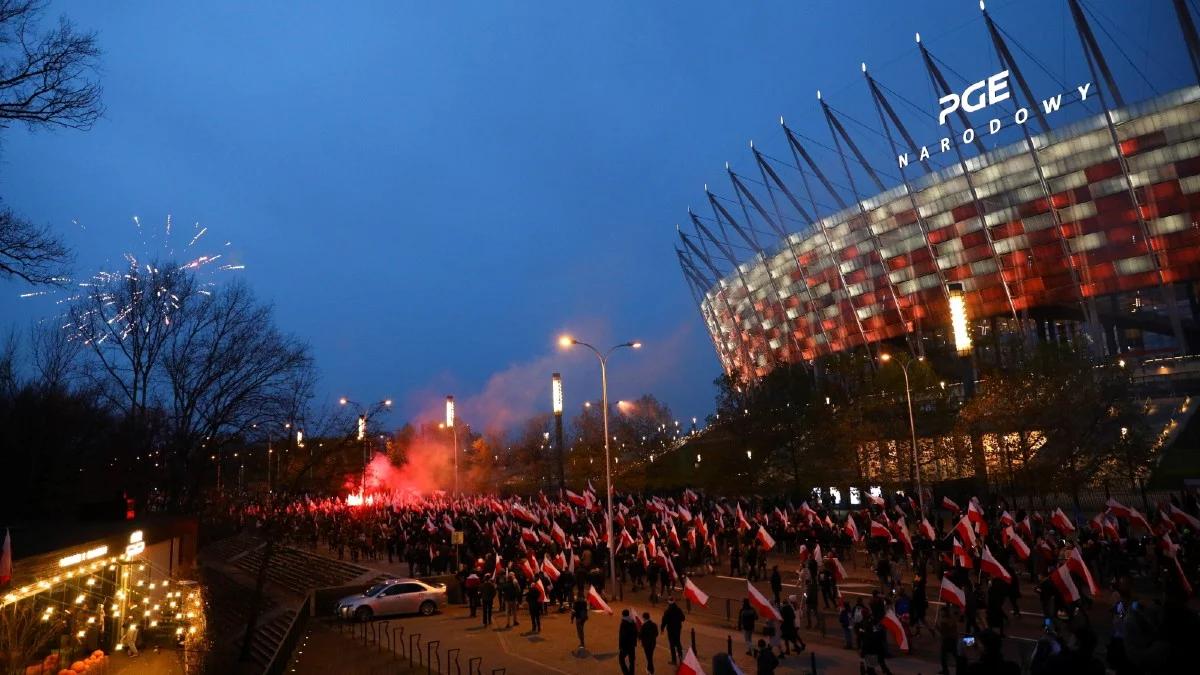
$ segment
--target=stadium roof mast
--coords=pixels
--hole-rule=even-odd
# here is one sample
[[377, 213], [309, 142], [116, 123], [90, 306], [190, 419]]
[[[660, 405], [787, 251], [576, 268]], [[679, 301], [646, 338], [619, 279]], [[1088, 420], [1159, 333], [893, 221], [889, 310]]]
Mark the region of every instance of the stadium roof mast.
[[[755, 365], [752, 354], [742, 332], [742, 327], [737, 315], [729, 303], [723, 287], [717, 292], [729, 318], [733, 333], [742, 352], [743, 361], [748, 379], [753, 379], [755, 372]], [[705, 251], [701, 251], [677, 225], [677, 232], [683, 244], [696, 255], [714, 275], [714, 281], [706, 287], [711, 289], [716, 285], [720, 285], [721, 274]], [[695, 274], [703, 278], [692, 259], [685, 253], [681, 258], [681, 263], [686, 262]]]
[[[878, 116], [893, 155], [900, 155], [892, 132], [884, 116], [885, 111], [895, 127], [910, 148], [919, 147], [887, 99], [883, 95], [875, 81], [869, 73], [865, 61], [860, 66], [870, 91]], [[950, 294], [944, 272], [937, 263], [937, 254], [929, 238], [929, 228], [916, 200], [916, 194], [907, 175], [906, 167], [902, 165], [899, 169], [906, 193], [926, 250], [934, 264], [934, 269], [937, 274], [940, 288], [948, 306], [950, 302]], [[924, 340], [917, 339], [918, 357], [925, 357]], [[913, 294], [924, 306], [923, 292], [919, 290]], [[922, 158], [921, 163], [928, 172], [933, 172], [927, 160]], [[913, 269], [910, 251], [905, 254], [908, 259], [908, 269]], [[915, 270], [913, 274], [915, 280]]]
[[[850, 294], [842, 266], [837, 263], [838, 255], [825, 227], [816, 217], [818, 210], [806, 173], [800, 168], [801, 156], [841, 209], [847, 207], [823, 172], [816, 164], [781, 116], [780, 123], [788, 139], [794, 162], [801, 175], [802, 182], [813, 212], [811, 218], [806, 214], [790, 191], [774, 172], [771, 172], [780, 188], [801, 214], [809, 218], [812, 225], [821, 235], [833, 265], [837, 272], [843, 299], [853, 317], [863, 345], [869, 349], [869, 342], [861, 319], [853, 306], [853, 299]], [[872, 369], [875, 368], [875, 359], [869, 359]], [[836, 316], [841, 317], [846, 313], [839, 311]]]
[[[688, 213], [693, 224], [699, 234], [713, 243], [730, 262], [742, 286], [746, 303], [754, 315], [755, 325], [761, 336], [762, 344], [758, 345], [766, 358], [775, 366], [779, 365], [779, 360], [771, 349], [765, 331], [765, 323], [763, 318], [754, 302], [749, 285], [733, 251], [726, 232], [718, 218], [718, 226], [724, 236], [724, 240], [718, 240], [689, 207]], [[751, 379], [757, 376], [757, 361], [752, 361]], [[711, 202], [712, 197], [705, 184], [704, 190]], [[748, 331], [753, 339], [755, 333]]]
[[[786, 332], [797, 354], [797, 361], [803, 364], [801, 348], [790, 326], [787, 315], [787, 308], [784, 304], [780, 289], [771, 270], [770, 260], [765, 251], [755, 237], [744, 229], [722, 204], [718, 202], [712, 192], [705, 185], [705, 192], [717, 222], [720, 223], [723, 216], [752, 250], [756, 252], [763, 260], [763, 266], [782, 317], [782, 330]], [[742, 208], [747, 220], [747, 227], [749, 227], [749, 214], [745, 212], [745, 206], [742, 202]], [[726, 162], [726, 170], [730, 171], [729, 164]], [[741, 198], [739, 194], [739, 203]]]
[[[921, 341], [915, 337], [914, 325], [906, 319], [899, 301], [899, 297], [886, 265], [882, 258], [882, 247], [878, 237], [870, 226], [870, 218], [864, 206], [840, 140], [839, 134], [880, 192], [884, 191], [883, 183], [834, 114], [818, 90], [817, 98], [823, 112], [843, 168], [862, 223], [872, 242], [871, 266], [878, 262], [883, 274], [891, 301], [900, 323], [906, 329], [906, 340], [911, 354], [916, 355], [919, 350], [913, 346]], [[869, 266], [866, 266], [872, 289], [872, 297], [876, 295], [875, 275], [871, 271]], [[876, 342], [877, 346], [882, 343], [882, 336]], [[869, 342], [866, 346], [869, 354], [871, 347]]]
[[[1081, 314], [1087, 322], [1093, 332], [1099, 325], [1095, 300], [1084, 296], [1078, 264], [1064, 236], [1061, 218], [1057, 210], [1053, 206], [1051, 190], [1038, 152], [1027, 125], [1019, 125], [1024, 138], [1028, 154], [1032, 159], [1054, 228], [1055, 235], [1067, 265], [1078, 301]], [[1033, 111], [1043, 134], [1050, 130], [1038, 101], [1034, 98], [1018, 63], [1013, 57], [998, 28], [987, 11], [985, 3], [981, 0], [980, 8], [1000, 62], [1013, 74], [1026, 103], [1025, 108]], [[1029, 243], [1025, 249], [1031, 261], [1035, 258]], [[1028, 315], [1027, 307], [1023, 314]]]
[[1185, 0], [1172, 0], [1189, 54], [1190, 60], [1198, 83], [1200, 83], [1200, 38], [1197, 34], [1196, 28]]
[[[1112, 96], [1116, 108], [1124, 107], [1125, 103], [1105, 58], [1093, 34], [1078, 0], [1067, 0], [1073, 19], [1082, 44], [1092, 79], [1096, 80], [1096, 69], [1100, 71], [1106, 86], [1097, 91], [1103, 109], [1106, 125], [1125, 183], [1130, 203], [1134, 209], [1147, 253], [1154, 264], [1163, 293], [1171, 326], [1181, 353], [1188, 353], [1188, 345], [1178, 308], [1174, 284], [1168, 281], [1163, 272], [1158, 252], [1154, 248], [1149, 227], [1138, 199], [1125, 155], [1121, 149], [1106, 93]], [[1153, 191], [1146, 190], [1147, 198], [1153, 200]]]
[[[772, 218], [754, 195], [743, 183], [739, 177], [732, 169], [728, 170], [729, 176], [744, 211], [746, 210], [743, 199], [748, 200], [761, 219], [765, 221], [778, 238], [786, 243], [799, 271], [805, 278], [798, 284], [804, 296], [806, 308], [805, 312], [810, 318], [810, 336], [816, 332], [812, 330], [812, 324], [816, 324], [816, 330], [821, 333], [822, 341], [829, 353], [832, 353], [832, 347], [823, 323], [818, 316], [818, 311], [807, 283], [807, 270], [796, 250], [793, 241], [782, 224], [782, 215], [764, 171], [761, 156], [751, 140], [750, 146], [762, 175], [762, 180], [774, 207], [776, 217]], [[819, 354], [820, 349], [814, 348], [813, 352], [814, 360]]]
[[704, 315], [705, 321], [711, 325], [708, 332], [723, 369], [727, 376], [731, 376], [733, 372], [728, 356], [717, 340], [719, 325], [711, 308], [706, 306], [703, 300], [706, 289], [713, 287], [711, 282], [706, 285], [703, 276], [698, 274], [690, 260], [686, 259], [684, 252], [676, 246], [675, 251], [686, 282], [696, 304]]
[[[993, 238], [986, 219], [987, 212], [979, 195], [961, 147], [960, 143], [952, 143], [961, 172], [964, 178], [980, 224], [980, 230], [983, 234], [991, 256], [996, 267], [995, 272], [1000, 281], [1013, 319], [1019, 322], [1019, 318], [1008, 281], [1004, 277], [1004, 267], [995, 247]], [[946, 95], [954, 92], [943, 75], [917, 33], [915, 38], [935, 91], [940, 89], [939, 95]], [[957, 115], [963, 126], [963, 141], [969, 129], [973, 137], [970, 141], [981, 157], [986, 151], [979, 136], [974, 131], [964, 111], [958, 110]], [[946, 119], [945, 123], [949, 134], [954, 135], [954, 130], [950, 120]]]

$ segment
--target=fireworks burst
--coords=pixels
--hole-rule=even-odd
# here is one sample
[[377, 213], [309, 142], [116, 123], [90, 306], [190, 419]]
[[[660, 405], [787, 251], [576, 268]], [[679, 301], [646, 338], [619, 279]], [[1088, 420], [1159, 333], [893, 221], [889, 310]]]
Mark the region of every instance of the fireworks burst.
[[185, 234], [187, 243], [178, 248], [175, 242], [181, 238], [174, 225], [172, 217], [168, 215], [162, 228], [144, 227], [138, 215], [131, 218], [139, 245], [136, 250], [122, 252], [123, 265], [102, 270], [85, 279], [58, 278], [63, 288], [22, 292], [20, 298], [48, 297], [63, 310], [58, 316], [62, 329], [87, 343], [111, 339], [124, 340], [134, 331], [149, 332], [154, 328], [148, 322], [169, 326], [174, 315], [190, 295], [210, 296], [219, 282], [218, 273], [242, 270], [245, 265], [226, 262], [232, 241], [214, 247], [209, 244], [209, 229], [196, 222]]

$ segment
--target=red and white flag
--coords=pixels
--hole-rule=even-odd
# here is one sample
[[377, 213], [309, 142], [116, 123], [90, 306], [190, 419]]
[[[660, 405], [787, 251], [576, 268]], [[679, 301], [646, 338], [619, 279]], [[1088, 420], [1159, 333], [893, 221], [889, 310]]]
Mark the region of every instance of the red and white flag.
[[964, 516], [958, 522], [955, 526], [955, 531], [963, 541], [968, 544], [970, 548], [974, 548], [977, 542], [974, 530], [968, 517]]
[[1144, 528], [1148, 532], [1154, 532], [1144, 515], [1134, 508], [1129, 508], [1130, 513], [1129, 518], [1131, 524], [1137, 524]]
[[547, 559], [543, 559], [541, 567], [542, 572], [549, 578], [551, 582], [556, 582], [560, 575], [560, 573], [556, 566]]
[[871, 520], [871, 537], [882, 537], [890, 540], [892, 538], [890, 531], [886, 525], [876, 520]]
[[844, 527], [844, 532], [851, 537], [852, 541], [858, 541], [860, 537], [855, 520], [852, 515], [848, 515]]
[[776, 543], [769, 533], [760, 525], [756, 535], [756, 539], [764, 550], [769, 550], [773, 549]]
[[977, 502], [973, 499], [968, 503], [967, 516], [973, 523], [980, 524], [985, 523], [984, 515]]
[[936, 539], [936, 533], [934, 529], [927, 519], [927, 518], [922, 517], [919, 527], [920, 534], [932, 541]]
[[1009, 546], [1016, 552], [1019, 558], [1023, 561], [1028, 559], [1031, 551], [1029, 547], [1019, 535], [1015, 532], [1013, 528], [1007, 528], [1008, 542]]
[[739, 503], [737, 504], [736, 513], [737, 527], [740, 533], [750, 530], [750, 525], [744, 516]]
[[690, 646], [678, 668], [676, 675], [706, 675], [693, 651]]
[[706, 608], [709, 596], [696, 586], [689, 578], [685, 578], [683, 591], [686, 598], [693, 603]]
[[912, 539], [904, 520], [903, 515], [897, 518], [896, 529], [898, 538], [902, 543], [905, 549], [906, 553], [911, 554], [913, 549]]
[[956, 605], [961, 610], [965, 611], [965, 606], [966, 596], [964, 591], [955, 584], [947, 577], [943, 575], [939, 591], [939, 599], [948, 603]]
[[782, 621], [782, 617], [778, 609], [773, 606], [748, 580], [747, 583], [748, 599], [759, 615], [764, 618], [773, 618], [777, 621]]
[[1001, 515], [999, 519], [1000, 524], [1005, 527], [1015, 525], [1015, 520], [1007, 510], [1004, 510]]
[[1051, 524], [1064, 534], [1069, 534], [1075, 532], [1075, 527], [1068, 516], [1060, 508], [1056, 508], [1051, 517]]
[[612, 616], [613, 611], [600, 595], [594, 587], [589, 587], [587, 594], [587, 600], [589, 607], [596, 610], [603, 611]]
[[1079, 548], [1077, 547], [1072, 549], [1070, 556], [1066, 562], [1066, 566], [1073, 572], [1080, 575], [1086, 583], [1088, 588], [1089, 594], [1092, 598], [1096, 598], [1099, 592], [1099, 589], [1086, 563], [1082, 557]]
[[904, 626], [893, 610], [889, 608], [886, 613], [881, 622], [900, 650], [907, 652], [909, 651], [909, 645], [907, 635]]
[[949, 510], [956, 514], [961, 513], [961, 508], [952, 500], [948, 497], [944, 496], [941, 503], [942, 508]]
[[574, 505], [585, 509], [587, 505], [587, 501], [584, 496], [575, 493], [569, 489], [565, 491], [567, 500]]
[[622, 529], [620, 536], [620, 539], [618, 549], [623, 549], [629, 546], [633, 546], [635, 542], [633, 538], [626, 529]]
[[554, 540], [558, 542], [560, 546], [566, 546], [566, 537], [565, 533], [558, 523], [554, 521], [552, 528], [552, 535]]
[[955, 559], [960, 566], [966, 569], [974, 569], [973, 556], [964, 546], [956, 536], [953, 541], [953, 554]]
[[991, 576], [1002, 580], [1010, 584], [1012, 583], [1012, 576], [1004, 566], [996, 559], [992, 555], [988, 547], [985, 544], [982, 550], [981, 570]]
[[523, 559], [521, 562], [520, 567], [522, 571], [528, 579], [532, 581], [536, 576], [533, 568], [530, 563], [528, 559]]
[[1110, 497], [1107, 501], [1106, 504], [1107, 509], [1115, 516], [1119, 518], [1129, 518], [1131, 514], [1131, 511], [1129, 507], [1125, 506], [1113, 498]]
[[881, 508], [885, 506], [885, 501], [882, 496], [877, 495], [868, 492], [865, 496], [870, 502], [877, 506]]
[[1070, 574], [1070, 571], [1067, 565], [1061, 565], [1050, 574], [1050, 578], [1053, 584], [1058, 590], [1064, 601], [1068, 604], [1078, 601], [1080, 598], [1080, 594]]
[[11, 581], [12, 575], [12, 562], [11, 539], [9, 530], [6, 528], [5, 536], [1, 547], [0, 545], [0, 586], [7, 584]]
[[543, 604], [548, 603], [548, 596], [546, 591], [544, 585], [540, 579], [531, 584], [531, 586], [538, 591], [539, 597], [539, 601]]
[[836, 582], [841, 582], [846, 578], [847, 574], [839, 559], [835, 557], [831, 557], [826, 559], [832, 562], [834, 570], [833, 569]]
[[1168, 518], [1177, 525], [1189, 527], [1195, 532], [1200, 532], [1200, 520], [1188, 513], [1183, 511], [1173, 504], [1170, 504], [1168, 511]]

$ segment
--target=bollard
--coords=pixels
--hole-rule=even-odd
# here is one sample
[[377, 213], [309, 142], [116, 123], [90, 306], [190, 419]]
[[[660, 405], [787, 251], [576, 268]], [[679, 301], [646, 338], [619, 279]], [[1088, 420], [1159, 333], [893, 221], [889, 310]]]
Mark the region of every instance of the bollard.
[[[409, 634], [408, 643], [408, 648], [407, 653], [410, 666], [414, 664], [414, 657], [418, 662], [420, 656], [419, 652], [420, 646], [420, 633]], [[415, 649], [414, 648], [414, 638], [416, 642]]]
[[461, 665], [460, 667], [458, 656], [461, 651], [461, 648], [452, 648], [447, 650], [446, 675], [450, 675], [452, 664], [455, 670], [455, 675], [461, 675]]
[[727, 634], [727, 655], [732, 658], [733, 653], [732, 644], [732, 636]]
[[376, 642], [377, 646], [377, 652], [382, 650], [382, 645], [385, 637], [389, 638], [389, 651], [391, 648], [390, 637], [387, 631], [390, 622], [388, 620], [380, 621], [377, 627], [378, 633], [378, 638]]
[[725, 600], [725, 617], [727, 621], [731, 619], [731, 599], [727, 598]]
[[815, 652], [810, 652], [811, 668], [811, 675], [816, 675], [817, 672]]
[[438, 661], [438, 666], [437, 673], [441, 673], [441, 661], [440, 654], [437, 650], [440, 645], [440, 640], [431, 640], [426, 643], [426, 663], [428, 675], [432, 675], [434, 672], [432, 662], [434, 656], [436, 656]]
[[468, 675], [482, 675], [482, 657], [471, 657], [468, 661]]
[[699, 654], [696, 647], [696, 633], [694, 628], [690, 629], [691, 648], [698, 658]]

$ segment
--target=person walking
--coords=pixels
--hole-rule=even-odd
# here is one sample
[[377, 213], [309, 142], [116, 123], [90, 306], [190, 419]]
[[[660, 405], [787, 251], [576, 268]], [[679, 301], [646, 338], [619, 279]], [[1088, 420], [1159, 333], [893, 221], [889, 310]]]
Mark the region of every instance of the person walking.
[[506, 628], [519, 625], [518, 616], [518, 612], [521, 596], [520, 588], [514, 574], [510, 573], [505, 583], [504, 595], [507, 612], [506, 613]]
[[656, 624], [652, 620], [649, 612], [644, 612], [642, 616], [642, 625], [639, 631], [639, 637], [647, 662], [647, 672], [651, 675], [655, 672], [653, 657], [657, 639], [659, 635], [659, 630]]
[[681, 640], [682, 628], [686, 617], [683, 611], [677, 604], [674, 598], [669, 598], [668, 606], [663, 615], [661, 621], [662, 628], [666, 631], [668, 639], [670, 659], [672, 665], [682, 662], [684, 655]]
[[618, 634], [619, 664], [623, 675], [635, 675], [636, 655], [636, 650], [638, 642], [638, 632], [635, 622], [628, 609], [622, 610]]
[[574, 624], [579, 641], [578, 651], [582, 653], [586, 650], [585, 643], [585, 624], [588, 619], [589, 607], [585, 596], [581, 593], [576, 598], [572, 606], [571, 615], [571, 620]]
[[139, 657], [137, 645], [138, 635], [138, 625], [135, 623], [130, 623], [127, 627], [121, 639], [121, 643], [124, 647], [131, 657]]
[[957, 608], [953, 605], [948, 603], [943, 605], [938, 611], [936, 621], [936, 628], [940, 638], [939, 655], [941, 667], [940, 674], [949, 675], [949, 663], [951, 659], [957, 662], [958, 652], [959, 625], [957, 613]]
[[781, 637], [784, 655], [790, 654], [793, 649], [798, 653], [804, 651], [806, 646], [800, 638], [798, 633], [797, 618], [797, 596], [791, 595], [781, 607], [782, 622], [781, 627]]
[[541, 633], [541, 617], [543, 609], [543, 605], [541, 601], [541, 595], [537, 587], [531, 584], [526, 595], [531, 625], [531, 633]]
[[754, 629], [757, 618], [757, 613], [750, 604], [749, 599], [744, 599], [742, 607], [739, 612], [738, 617], [738, 627], [742, 631], [747, 655], [752, 655], [754, 646], [753, 639]]
[[782, 581], [782, 577], [777, 566], [773, 566], [769, 581], [770, 586], [776, 606], [781, 604]]
[[491, 575], [486, 575], [484, 580], [480, 586], [479, 595], [482, 614], [482, 625], [487, 626], [491, 625], [494, 601], [497, 593], [497, 589]]
[[850, 606], [848, 601], [843, 602], [839, 614], [838, 619], [843, 631], [844, 645], [844, 649], [853, 649], [853, 632], [852, 628], [853, 620], [853, 611]]
[[759, 638], [756, 659], [756, 671], [757, 675], [774, 675], [776, 669], [780, 664], [780, 660], [775, 654], [773, 649], [768, 646], [765, 640]]

